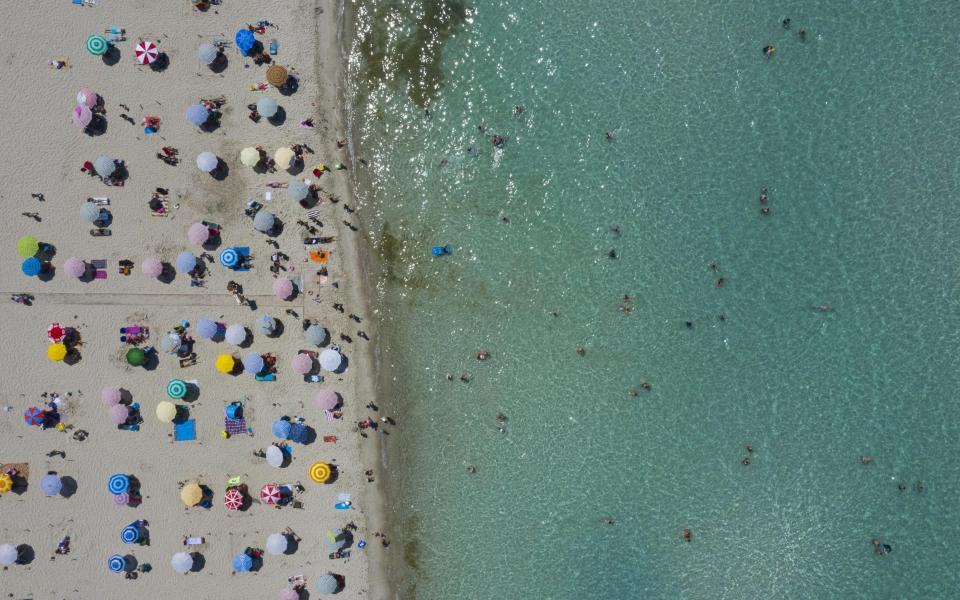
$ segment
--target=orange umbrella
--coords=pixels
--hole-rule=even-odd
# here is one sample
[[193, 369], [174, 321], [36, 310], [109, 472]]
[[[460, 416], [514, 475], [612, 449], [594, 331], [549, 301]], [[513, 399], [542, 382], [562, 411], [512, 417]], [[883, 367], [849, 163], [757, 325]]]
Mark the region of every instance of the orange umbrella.
[[289, 76], [287, 70], [282, 66], [274, 64], [269, 67], [266, 72], [266, 78], [269, 84], [273, 85], [275, 87], [281, 87], [286, 84]]

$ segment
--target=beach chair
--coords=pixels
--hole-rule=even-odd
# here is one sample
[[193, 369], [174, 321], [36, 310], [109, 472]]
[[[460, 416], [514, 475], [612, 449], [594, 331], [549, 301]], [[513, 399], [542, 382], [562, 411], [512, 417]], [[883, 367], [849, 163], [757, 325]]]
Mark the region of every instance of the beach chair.
[[264, 374], [259, 374], [255, 375], [255, 381], [275, 381], [276, 377], [274, 373], [268, 373]]
[[201, 536], [185, 536], [183, 540], [183, 546], [197, 546], [205, 544], [205, 537]]
[[110, 206], [110, 201], [108, 197], [92, 197], [87, 199], [87, 201], [93, 203], [98, 206]]

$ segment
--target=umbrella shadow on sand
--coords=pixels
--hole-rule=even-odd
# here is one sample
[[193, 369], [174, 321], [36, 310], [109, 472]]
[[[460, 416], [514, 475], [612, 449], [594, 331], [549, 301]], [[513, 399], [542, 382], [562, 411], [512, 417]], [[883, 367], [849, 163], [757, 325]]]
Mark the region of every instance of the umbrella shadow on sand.
[[56, 273], [56, 268], [52, 264], [45, 262], [42, 266], [40, 271], [37, 275], [38, 279], [43, 282], [49, 282], [55, 277]]
[[227, 57], [224, 52], [219, 52], [213, 62], [208, 66], [211, 71], [216, 74], [219, 74], [225, 71], [229, 64], [229, 61]]
[[210, 172], [211, 177], [218, 181], [222, 181], [226, 179], [230, 171], [229, 167], [226, 162], [218, 158], [218, 162], [216, 168]]
[[101, 115], [94, 115], [89, 125], [83, 130], [87, 135], [94, 136], [99, 136], [105, 134], [108, 129], [108, 120]]
[[109, 66], [113, 66], [117, 64], [121, 59], [121, 53], [119, 49], [116, 45], [110, 44], [106, 52], [102, 56], [102, 60], [105, 65]]
[[126, 554], [124, 558], [126, 565], [124, 570], [127, 572], [131, 572], [135, 571], [138, 565], [137, 559], [131, 554]]
[[162, 269], [161, 274], [156, 278], [161, 282], [165, 284], [169, 284], [173, 282], [176, 278], [176, 271], [170, 263], [162, 262]]
[[69, 498], [77, 492], [78, 488], [78, 483], [73, 477], [67, 476], [62, 476], [61, 481], [62, 486], [61, 488], [60, 495], [65, 498]]
[[298, 91], [299, 87], [299, 81], [293, 77], [289, 77], [285, 84], [278, 88], [279, 93], [284, 96], [290, 96], [294, 94]]
[[271, 125], [276, 126], [281, 126], [286, 120], [286, 112], [282, 106], [278, 106], [276, 112], [273, 116], [266, 119]]
[[155, 61], [149, 65], [151, 70], [155, 72], [162, 72], [168, 68], [170, 64], [169, 56], [164, 52], [160, 52], [157, 57]]
[[32, 563], [35, 558], [35, 552], [32, 546], [28, 544], [21, 544], [16, 547], [18, 554], [16, 564], [23, 565], [28, 565]]
[[221, 122], [221, 114], [217, 111], [211, 111], [206, 121], [198, 127], [204, 132], [211, 133], [219, 129]]
[[191, 556], [193, 559], [193, 563], [190, 572], [200, 572], [205, 566], [205, 558], [203, 554], [199, 552], [190, 552]]

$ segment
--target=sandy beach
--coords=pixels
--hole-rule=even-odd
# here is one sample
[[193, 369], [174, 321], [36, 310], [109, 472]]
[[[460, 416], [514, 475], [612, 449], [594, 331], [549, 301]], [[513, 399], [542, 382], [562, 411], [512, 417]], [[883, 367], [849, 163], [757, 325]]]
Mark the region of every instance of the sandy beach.
[[[328, 0], [263, 3], [249, 0], [228, 0], [206, 12], [193, 11], [188, 1], [99, 0], [93, 7], [61, 2], [2, 4], [0, 14], [9, 25], [0, 72], [0, 103], [7, 111], [0, 157], [6, 176], [1, 196], [12, 215], [0, 225], [0, 238], [9, 258], [0, 264], [5, 295], [0, 328], [13, 343], [5, 346], [0, 421], [0, 463], [28, 463], [27, 487], [0, 495], [0, 543], [22, 546], [21, 562], [0, 572], [0, 589], [16, 598], [275, 598], [292, 577], [304, 575], [309, 598], [318, 598], [314, 583], [327, 572], [342, 576], [341, 598], [389, 598], [382, 565], [387, 551], [375, 533], [382, 527], [380, 481], [369, 482], [364, 470], [376, 469], [380, 433], [357, 434], [357, 421], [381, 415], [364, 407], [375, 398], [374, 319], [367, 305], [366, 278], [358, 216], [351, 210], [350, 173], [333, 167], [348, 157], [335, 143], [344, 133], [338, 110], [338, 3]], [[138, 324], [150, 327], [152, 345], [185, 319], [197, 364], [182, 368], [176, 355], [161, 353], [149, 368], [128, 366], [118, 328]], [[232, 42], [237, 29], [264, 19], [272, 24], [255, 37], [266, 47], [275, 38], [280, 48], [272, 59], [300, 80], [295, 93], [249, 89], [265, 81], [266, 68], [241, 55]], [[319, 321], [348, 361], [344, 373], [321, 372], [324, 382], [307, 382], [290, 364], [300, 349], [323, 350], [304, 341], [303, 318]], [[307, 261], [306, 210], [266, 183], [304, 177], [319, 186], [319, 236], [334, 237], [325, 265]], [[277, 251], [244, 213], [248, 200], [255, 200], [284, 224], [274, 239], [289, 258], [280, 277], [304, 278], [293, 300], [275, 297], [269, 257]], [[259, 144], [268, 152], [296, 143], [309, 147], [302, 173], [259, 173], [239, 162], [240, 149]], [[284, 468], [273, 468], [254, 453], [277, 441], [270, 424], [281, 417], [302, 417], [317, 437], [309, 444], [289, 443], [293, 455]], [[196, 441], [174, 441], [172, 424], [160, 422], [154, 412], [174, 377], [190, 382], [194, 389], [181, 404], [196, 423]], [[165, 282], [142, 273], [143, 258], [158, 256], [171, 267], [182, 251], [211, 253], [201, 288], [182, 272]], [[276, 381], [257, 381], [249, 374], [225, 375], [214, 369], [218, 354], [242, 357], [251, 352], [276, 356]], [[301, 540], [281, 556], [265, 555], [252, 573], [235, 573], [230, 559], [248, 547], [265, 548], [267, 536], [289, 527]], [[15, 246], [24, 234], [55, 247], [52, 277], [24, 276]], [[78, 90], [86, 85], [102, 97], [107, 127], [90, 136], [70, 122]], [[104, 386], [119, 386], [140, 409], [143, 421], [136, 431], [116, 427], [100, 397]], [[75, 330], [81, 339], [75, 365], [47, 360], [47, 327], [55, 321]], [[199, 337], [193, 326], [202, 319], [243, 326], [250, 332], [242, 347]], [[128, 175], [122, 187], [109, 186], [79, 169], [102, 154], [123, 161]], [[203, 132], [184, 117], [188, 107], [200, 99], [224, 97], [219, 128]], [[88, 197], [109, 197], [110, 236], [93, 237], [79, 212]], [[63, 431], [26, 425], [23, 411], [51, 400], [43, 394], [58, 393]], [[115, 42], [120, 58], [112, 65], [85, 50], [87, 37], [113, 28], [125, 28], [126, 40]], [[106, 483], [113, 473], [130, 474], [140, 482], [141, 505], [115, 506]], [[262, 484], [303, 485], [295, 499], [303, 508], [264, 506], [257, 497]], [[324, 532], [356, 523], [348, 559], [330, 559]], [[204, 220], [221, 226], [221, 245], [206, 250], [187, 241], [189, 225]], [[246, 106], [264, 97], [276, 99], [286, 116], [282, 123], [251, 122]], [[170, 61], [162, 71], [135, 63], [134, 49], [140, 39], [153, 40]], [[247, 510], [227, 511], [222, 500], [229, 479], [240, 477], [254, 500]], [[198, 60], [198, 44], [226, 39], [226, 68], [216, 73]], [[212, 490], [212, 508], [183, 506], [177, 483], [194, 481]], [[251, 248], [253, 269], [238, 273], [219, 265], [219, 251], [232, 246]], [[239, 401], [251, 433], [223, 437], [225, 406]], [[132, 581], [108, 569], [106, 560], [116, 553], [152, 567]], [[82, 281], [67, 275], [62, 265], [72, 256], [100, 266], [106, 277]], [[341, 395], [343, 418], [328, 422], [313, 399], [324, 388]], [[149, 545], [121, 543], [120, 529], [141, 518], [148, 523]], [[169, 563], [175, 552], [195, 550], [194, 573], [176, 574]], [[308, 470], [318, 460], [336, 466], [334, 482], [312, 483]], [[64, 480], [64, 493], [45, 498], [39, 480], [51, 470]], [[208, 150], [222, 162], [218, 178], [199, 170], [194, 160]], [[156, 188], [168, 189], [166, 215], [154, 216], [147, 204]], [[277, 320], [279, 334], [261, 335], [255, 321], [266, 313]], [[163, 147], [176, 147], [181, 163], [171, 167], [155, 157]], [[239, 305], [225, 287], [233, 279], [253, 306]], [[140, 122], [149, 115], [162, 119], [158, 132], [147, 136]], [[338, 494], [351, 493], [353, 509], [337, 511]], [[30, 307], [8, 301], [17, 292], [35, 296]], [[184, 536], [203, 536], [204, 544], [185, 549]], [[53, 553], [64, 536], [70, 537], [70, 554]], [[331, 168], [317, 179], [310, 172], [319, 162]], [[133, 261], [130, 275], [119, 273], [119, 260]], [[328, 270], [325, 280], [315, 277], [321, 265]], [[62, 69], [50, 67], [49, 60], [66, 61]], [[312, 117], [314, 129], [297, 125]]]

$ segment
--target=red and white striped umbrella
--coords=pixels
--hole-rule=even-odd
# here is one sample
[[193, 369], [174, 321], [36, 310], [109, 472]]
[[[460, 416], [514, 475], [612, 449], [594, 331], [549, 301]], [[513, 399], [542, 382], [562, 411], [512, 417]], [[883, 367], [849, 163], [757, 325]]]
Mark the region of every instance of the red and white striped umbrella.
[[159, 51], [155, 43], [149, 41], [141, 40], [135, 48], [135, 56], [137, 61], [141, 64], [151, 64], [157, 60]]
[[272, 505], [280, 501], [281, 496], [279, 487], [274, 484], [266, 484], [261, 488], [260, 495], [260, 500], [265, 504]]
[[58, 322], [53, 322], [48, 328], [47, 332], [49, 340], [54, 343], [58, 343], [63, 342], [67, 332], [65, 328]]
[[231, 488], [225, 492], [224, 502], [225, 506], [228, 510], [234, 511], [239, 510], [243, 503], [243, 494], [236, 488]]

